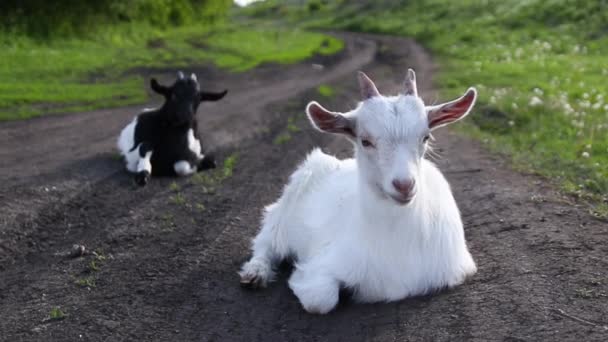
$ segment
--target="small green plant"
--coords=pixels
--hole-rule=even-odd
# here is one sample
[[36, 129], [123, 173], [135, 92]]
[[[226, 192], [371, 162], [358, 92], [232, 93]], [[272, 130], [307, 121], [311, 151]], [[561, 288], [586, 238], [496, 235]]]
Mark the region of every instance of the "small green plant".
[[175, 182], [172, 182], [171, 184], [170, 182], [169, 189], [172, 191], [176, 192], [180, 190], [180, 186]]
[[92, 253], [96, 260], [101, 261], [105, 261], [107, 258], [105, 254], [99, 249], [96, 250], [92, 252]]
[[92, 252], [92, 253], [94, 257], [88, 264], [88, 268], [89, 272], [98, 272], [100, 269], [101, 263], [102, 263], [107, 259], [106, 255], [100, 250], [98, 249]]
[[300, 128], [296, 125], [294, 117], [290, 117], [288, 120], [287, 127], [288, 132], [290, 132], [295, 133], [300, 131]]
[[291, 140], [292, 137], [290, 133], [289, 132], [285, 132], [280, 134], [273, 140], [273, 144], [277, 145], [281, 145], [286, 143]]
[[196, 209], [202, 212], [206, 210], [206, 208], [204, 204], [200, 203], [196, 203], [195, 205]]
[[332, 97], [335, 93], [334, 89], [331, 86], [327, 85], [321, 85], [317, 87], [317, 91], [321, 96], [326, 97]]
[[95, 280], [92, 276], [88, 276], [88, 277], [81, 278], [76, 280], [75, 283], [80, 286], [82, 287], [93, 288], [96, 286]]
[[221, 168], [210, 171], [197, 173], [192, 177], [192, 181], [197, 184], [202, 185], [204, 193], [214, 193], [217, 186], [223, 181], [232, 176], [238, 159], [238, 153], [233, 153], [224, 160]]
[[176, 193], [176, 194], [170, 197], [170, 201], [174, 204], [179, 205], [184, 205], [186, 202], [186, 198], [180, 193]]
[[222, 180], [231, 177], [233, 174], [234, 168], [236, 165], [238, 157], [238, 153], [233, 153], [225, 159], [223, 165], [222, 172], [222, 176], [223, 176]]
[[586, 288], [581, 288], [576, 290], [575, 295], [576, 297], [586, 299], [590, 299], [599, 297], [599, 294], [594, 291], [594, 290]]
[[53, 321], [65, 319], [66, 315], [59, 307], [56, 307], [52, 308], [49, 314], [48, 320]]
[[89, 262], [88, 267], [89, 271], [94, 272], [96, 272], [100, 270], [99, 265], [98, 265], [96, 260], [94, 259]]

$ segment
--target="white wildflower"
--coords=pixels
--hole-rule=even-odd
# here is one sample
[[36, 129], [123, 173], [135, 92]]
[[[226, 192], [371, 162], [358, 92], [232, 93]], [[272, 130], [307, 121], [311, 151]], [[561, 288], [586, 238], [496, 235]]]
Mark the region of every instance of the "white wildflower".
[[542, 96], [544, 93], [542, 89], [538, 88], [534, 88], [533, 91], [536, 94], [540, 96]]
[[582, 152], [581, 156], [585, 158], [589, 158], [590, 156], [590, 155], [587, 151], [583, 151], [585, 152]]
[[543, 102], [539, 97], [535, 96], [534, 96], [530, 99], [529, 104], [529, 106], [535, 107], [543, 104]]
[[515, 125], [514, 121], [512, 120], [511, 119], [508, 123], [509, 126], [512, 127]]
[[517, 48], [515, 52], [515, 56], [516, 58], [520, 58], [523, 54], [523, 49], [520, 47], [521, 48]]

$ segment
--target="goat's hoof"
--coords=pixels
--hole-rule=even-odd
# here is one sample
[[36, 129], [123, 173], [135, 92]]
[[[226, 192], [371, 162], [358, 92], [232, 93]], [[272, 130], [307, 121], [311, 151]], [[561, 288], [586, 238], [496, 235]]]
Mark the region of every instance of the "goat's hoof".
[[146, 171], [140, 171], [140, 172], [136, 174], [134, 179], [135, 179], [136, 184], [140, 186], [145, 186], [148, 182], [150, 178], [150, 172]]
[[200, 162], [198, 166], [199, 171], [216, 168], [217, 165], [214, 156], [211, 154], [207, 154]]
[[240, 279], [240, 283], [241, 287], [251, 289], [257, 289], [265, 286], [262, 278], [258, 276], [249, 274], [247, 275], [242, 275]]

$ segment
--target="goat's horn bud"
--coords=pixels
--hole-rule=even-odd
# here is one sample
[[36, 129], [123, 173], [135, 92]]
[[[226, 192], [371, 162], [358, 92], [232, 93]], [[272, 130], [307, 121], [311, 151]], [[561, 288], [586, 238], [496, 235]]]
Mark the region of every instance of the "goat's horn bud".
[[409, 95], [418, 96], [417, 91], [416, 78], [414, 70], [410, 68], [411, 69], [408, 69], [406, 78], [404, 84], [404, 93], [405, 95]]

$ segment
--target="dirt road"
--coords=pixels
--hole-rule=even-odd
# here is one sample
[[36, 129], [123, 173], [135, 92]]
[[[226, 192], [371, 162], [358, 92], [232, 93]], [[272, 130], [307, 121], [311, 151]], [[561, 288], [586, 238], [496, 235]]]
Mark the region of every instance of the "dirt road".
[[[195, 68], [205, 89], [231, 89], [224, 101], [203, 105], [199, 111], [200, 127], [205, 144], [214, 148], [221, 160], [236, 155], [235, 169], [217, 170], [212, 176], [189, 179], [154, 179], [146, 188], [136, 188], [114, 151], [115, 136], [140, 108], [134, 107], [0, 124], [0, 341], [486, 341], [608, 341], [608, 224], [590, 217], [584, 208], [557, 193], [541, 179], [513, 172], [502, 158], [488, 153], [472, 141], [444, 131], [437, 135], [438, 163], [450, 181], [463, 215], [468, 243], [480, 271], [461, 287], [435, 295], [387, 304], [361, 305], [351, 303], [346, 294], [337, 310], [326, 316], [306, 315], [285, 283], [290, 268], [285, 266], [278, 281], [263, 291], [241, 290], [236, 272], [248, 255], [249, 240], [256, 232], [262, 207], [274, 199], [294, 167], [314, 145], [345, 158], [350, 152], [346, 142], [312, 131], [304, 118], [303, 109], [308, 100], [316, 99], [329, 108], [342, 111], [353, 107], [357, 100], [356, 70], [363, 69], [376, 80], [381, 92], [396, 93], [407, 67], [416, 68], [422, 95], [429, 101], [436, 100], [432, 87], [433, 64], [429, 55], [417, 44], [407, 39], [347, 34], [347, 49], [337, 56], [320, 57], [292, 66], [267, 65], [246, 73], [230, 74], [207, 68]], [[75, 259], [66, 256], [73, 244], [82, 244], [91, 252]], [[326, 83], [338, 91], [330, 98], [322, 98], [314, 88]], [[58, 307], [65, 316], [48, 320], [52, 309]], [[154, 74], [169, 80], [174, 74]]]

